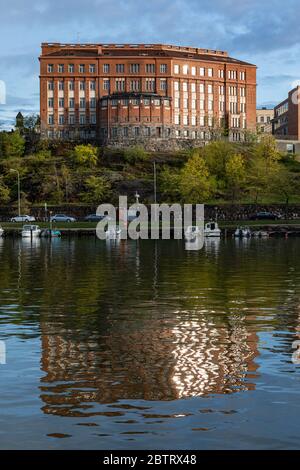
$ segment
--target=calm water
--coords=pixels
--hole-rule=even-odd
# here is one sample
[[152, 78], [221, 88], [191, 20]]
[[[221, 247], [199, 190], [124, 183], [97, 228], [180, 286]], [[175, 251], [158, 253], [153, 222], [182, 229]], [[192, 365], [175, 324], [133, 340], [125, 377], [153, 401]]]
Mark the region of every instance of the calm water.
[[207, 449], [218, 448], [300, 448], [300, 366], [292, 363], [293, 341], [300, 339], [300, 239], [225, 241], [209, 240], [203, 251], [186, 252], [181, 241], [154, 241], [110, 243], [93, 240], [38, 240], [31, 245], [30, 240], [0, 240], [0, 338], [6, 345], [6, 364], [0, 365], [0, 448], [48, 449], [155, 448]]

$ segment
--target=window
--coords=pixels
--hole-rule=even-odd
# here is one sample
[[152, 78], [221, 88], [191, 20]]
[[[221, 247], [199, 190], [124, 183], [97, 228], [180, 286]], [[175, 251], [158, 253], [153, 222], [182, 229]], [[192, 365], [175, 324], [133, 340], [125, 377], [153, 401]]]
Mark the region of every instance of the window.
[[196, 116], [192, 116], [191, 121], [192, 126], [196, 126]]
[[96, 97], [95, 99], [94, 97], [90, 99], [90, 107], [92, 108], [96, 108]]
[[74, 64], [70, 64], [69, 63], [68, 68], [69, 73], [74, 73]]
[[154, 102], [155, 107], [156, 106], [160, 106], [160, 99], [155, 99]]
[[205, 124], [205, 120], [204, 116], [200, 116], [199, 122], [200, 126], [204, 126]]
[[108, 79], [104, 79], [103, 82], [103, 89], [105, 90], [109, 90], [110, 88], [110, 80]]
[[130, 64], [130, 73], [139, 73], [140, 69], [140, 68], [139, 64]]
[[134, 127], [134, 134], [135, 136], [139, 136], [140, 132], [140, 128], [138, 127]]
[[53, 98], [49, 98], [48, 101], [48, 106], [49, 108], [53, 108], [54, 104], [54, 102]]
[[228, 73], [228, 78], [231, 79], [236, 79], [237, 77], [237, 72], [232, 70], [229, 70]]
[[205, 76], [205, 68], [204, 67], [200, 67], [200, 76]]
[[195, 83], [191, 83], [191, 92], [194, 93], [196, 92], [196, 84]]
[[208, 77], [213, 77], [213, 69], [212, 68], [208, 68]]
[[95, 91], [96, 89], [96, 82], [97, 81], [93, 80], [91, 81], [90, 82], [90, 90]]
[[207, 90], [208, 94], [212, 94], [213, 92], [213, 88], [211, 84], [208, 84], [207, 86]]
[[153, 64], [146, 64], [146, 73], [155, 73], [155, 65]]
[[224, 78], [224, 70], [223, 69], [219, 69], [218, 72], [218, 77], [220, 78]]
[[183, 82], [182, 84], [182, 88], [184, 92], [187, 92], [188, 90], [188, 83], [187, 82]]
[[203, 83], [201, 84], [200, 85], [200, 93], [204, 93], [205, 91], [205, 87]]
[[52, 114], [48, 115], [48, 123], [49, 125], [53, 125], [54, 123], [54, 116], [55, 115]]
[[79, 73], [84, 73], [85, 71], [85, 65], [84, 64], [80, 64], [79, 67]]
[[125, 68], [124, 64], [116, 64], [116, 72], [119, 73], [124, 73]]
[[180, 65], [175, 64], [174, 67], [174, 74], [179, 74], [179, 69], [180, 71], [179, 66]]
[[85, 98], [80, 98], [80, 103], [79, 104], [80, 108], [85, 108]]
[[65, 90], [64, 89], [64, 82], [63, 81], [59, 81], [58, 84], [58, 89], [61, 91]]
[[185, 115], [183, 117], [183, 125], [188, 125], [188, 117], [189, 116]]
[[116, 89], [116, 91], [125, 91], [125, 79], [123, 78], [117, 78], [115, 83]]
[[179, 98], [175, 98], [174, 102], [174, 106], [175, 108], [179, 108], [180, 106], [180, 99]]
[[224, 86], [222, 85], [220, 86], [219, 87], [219, 93], [220, 95], [224, 95]]
[[178, 125], [180, 124], [180, 118], [178, 114], [174, 116], [174, 123]]
[[59, 114], [59, 125], [63, 125], [64, 123], [64, 115], [63, 114]]
[[144, 100], [144, 104], [145, 106], [149, 106], [150, 104], [150, 99], [149, 98], [145, 98]]
[[195, 111], [196, 107], [196, 100], [194, 99], [192, 99], [191, 104], [192, 109], [194, 109]]
[[70, 80], [72, 81], [69, 81], [69, 91], [74, 91], [75, 85], [75, 84], [74, 80]]
[[49, 91], [53, 91], [54, 89], [54, 82], [53, 81], [49, 81], [48, 84], [48, 89]]
[[69, 108], [74, 108], [75, 106], [75, 102], [74, 98], [70, 98], [69, 101]]
[[68, 121], [70, 125], [74, 125], [75, 123], [75, 115], [73, 114], [69, 114], [68, 119]]
[[189, 69], [188, 65], [184, 64], [186, 65], [183, 65], [183, 74], [187, 75], [188, 73], [188, 69]]
[[213, 109], [213, 101], [212, 100], [208, 100], [208, 111], [212, 111]]
[[155, 79], [151, 79], [153, 78], [149, 79], [146, 79], [146, 91], [150, 91], [154, 92], [155, 90]]
[[174, 82], [174, 91], [179, 91], [179, 82], [175, 81], [177, 82]]
[[131, 80], [130, 83], [130, 90], [133, 91], [139, 91], [140, 89], [140, 81], [138, 80]]
[[86, 90], [85, 89], [85, 82], [84, 81], [80, 81], [80, 84], [79, 89], [82, 91]]
[[53, 64], [48, 64], [47, 71], [48, 69], [48, 73], [53, 73], [54, 69], [54, 68]]
[[86, 123], [86, 118], [85, 114], [80, 114], [79, 119], [80, 126], [81, 125], [85, 125]]
[[194, 77], [196, 74], [196, 68], [197, 67], [193, 66], [191, 68], [191, 73]]
[[200, 110], [204, 110], [205, 106], [205, 101], [204, 100], [200, 100]]
[[124, 106], [128, 106], [128, 99], [126, 98], [127, 99], [122, 99], [122, 105]]
[[109, 73], [110, 69], [110, 65], [108, 64], [103, 64], [103, 73]]
[[63, 73], [64, 71], [64, 65], [63, 64], [59, 64], [58, 67], [58, 71], [59, 73]]
[[183, 99], [183, 107], [184, 109], [188, 109], [188, 99]]
[[160, 73], [167, 73], [167, 64], [160, 64]]
[[240, 90], [240, 95], [241, 97], [245, 97], [246, 96], [245, 87], [241, 87]]
[[94, 113], [90, 115], [90, 123], [92, 124], [96, 124], [96, 113], [95, 115]]
[[240, 80], [245, 81], [246, 77], [246, 73], [243, 71], [241, 72], [240, 73]]
[[160, 79], [160, 90], [165, 91], [167, 90], [167, 80], [165, 79]]
[[63, 108], [64, 106], [64, 98], [59, 98], [59, 106], [58, 104], [59, 108]]
[[117, 127], [112, 127], [111, 131], [112, 133], [112, 137], [117, 137], [118, 132], [116, 131], [118, 131]]
[[90, 64], [89, 67], [89, 72], [91, 73], [95, 73], [96, 72], [96, 68], [95, 64]]
[[123, 133], [124, 137], [128, 137], [128, 127], [124, 127], [123, 129]]
[[145, 135], [149, 137], [151, 135], [151, 131], [150, 127], [146, 127], [145, 130]]
[[245, 113], [246, 111], [246, 104], [244, 103], [240, 103], [240, 111], [241, 113]]

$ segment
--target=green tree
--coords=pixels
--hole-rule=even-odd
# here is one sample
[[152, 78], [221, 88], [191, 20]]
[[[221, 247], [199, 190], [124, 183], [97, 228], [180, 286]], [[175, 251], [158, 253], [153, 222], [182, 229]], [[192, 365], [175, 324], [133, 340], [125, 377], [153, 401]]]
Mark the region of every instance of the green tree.
[[86, 203], [91, 204], [99, 205], [103, 200], [108, 198], [110, 194], [111, 190], [111, 185], [109, 181], [105, 177], [101, 176], [90, 176], [86, 178], [84, 186], [85, 186], [85, 191], [80, 194], [82, 201]]
[[203, 158], [196, 154], [190, 158], [184, 166], [180, 173], [179, 186], [181, 194], [185, 202], [194, 204], [206, 202], [212, 195], [215, 188], [215, 182], [211, 175]]
[[149, 155], [142, 146], [135, 146], [124, 150], [124, 158], [126, 162], [131, 163], [135, 163], [139, 161], [144, 161], [148, 159]]
[[22, 157], [24, 155], [25, 145], [25, 140], [20, 134], [18, 130], [9, 133], [7, 132], [0, 132], [0, 158]]
[[3, 180], [3, 177], [0, 177], [0, 202], [1, 204], [5, 204], [9, 202], [10, 200], [10, 190], [6, 185]]
[[72, 153], [75, 162], [80, 165], [92, 166], [96, 166], [97, 165], [98, 157], [98, 153], [97, 148], [96, 148], [90, 144], [82, 145], [84, 144], [80, 145], [77, 145]]
[[225, 165], [226, 176], [228, 191], [231, 195], [233, 202], [239, 195], [241, 190], [246, 180], [246, 170], [245, 166], [244, 157], [240, 154], [231, 155]]
[[162, 194], [167, 200], [174, 199], [178, 199], [180, 196], [180, 189], [179, 185], [180, 179], [180, 173], [178, 169], [172, 169], [166, 166], [162, 170], [159, 175], [159, 187]]

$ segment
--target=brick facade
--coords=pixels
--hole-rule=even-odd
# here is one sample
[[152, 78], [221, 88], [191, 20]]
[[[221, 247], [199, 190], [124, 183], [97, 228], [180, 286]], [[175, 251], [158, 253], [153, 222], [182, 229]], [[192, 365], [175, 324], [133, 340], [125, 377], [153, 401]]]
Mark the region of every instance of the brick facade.
[[53, 44], [43, 43], [40, 59], [40, 97], [41, 131], [43, 137], [73, 139], [97, 140], [106, 144], [120, 145], [160, 139], [202, 141], [208, 140], [216, 134], [227, 133], [232, 140], [241, 140], [246, 130], [254, 131], [256, 127], [256, 66], [229, 57], [226, 52], [188, 47], [161, 45], [147, 45]]
[[300, 89], [300, 85], [290, 91], [287, 99], [278, 104], [274, 109], [273, 130], [273, 134], [278, 137], [287, 139], [296, 140], [296, 141], [300, 140], [300, 108], [299, 103]]

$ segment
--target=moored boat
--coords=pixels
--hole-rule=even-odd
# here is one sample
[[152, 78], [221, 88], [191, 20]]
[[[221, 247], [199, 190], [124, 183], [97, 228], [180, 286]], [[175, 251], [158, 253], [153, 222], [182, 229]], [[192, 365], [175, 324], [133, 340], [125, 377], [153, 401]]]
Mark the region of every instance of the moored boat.
[[41, 230], [39, 226], [37, 225], [24, 225], [22, 230], [21, 235], [24, 238], [30, 238], [39, 237], [41, 233]]
[[217, 222], [209, 222], [205, 224], [204, 232], [204, 236], [207, 237], [221, 237], [221, 231], [219, 227], [218, 226]]
[[2, 237], [4, 233], [4, 231], [2, 227], [1, 226], [0, 224], [0, 237]]

